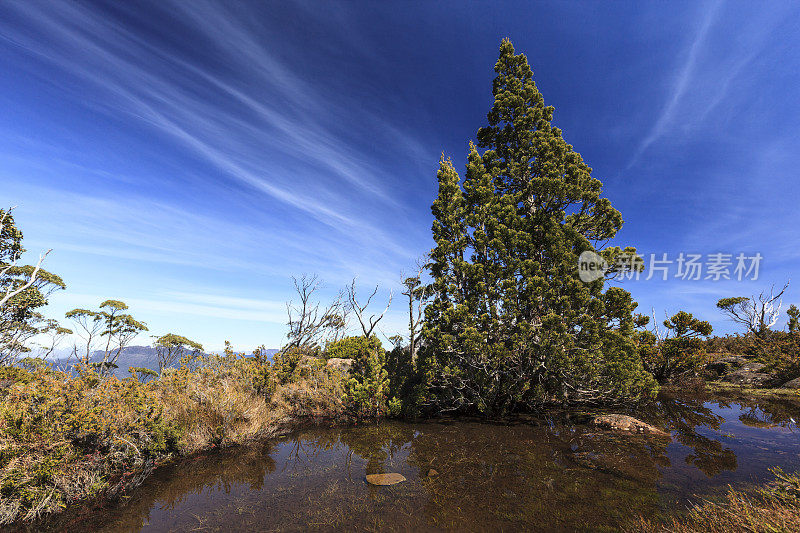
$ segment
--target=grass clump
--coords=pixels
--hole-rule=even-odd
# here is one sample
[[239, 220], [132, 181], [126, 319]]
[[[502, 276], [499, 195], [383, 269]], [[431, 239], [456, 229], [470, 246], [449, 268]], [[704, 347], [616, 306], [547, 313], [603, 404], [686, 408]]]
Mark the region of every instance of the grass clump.
[[62, 509], [74, 502], [95, 497], [115, 495], [139, 483], [156, 466], [177, 457], [213, 447], [234, 445], [273, 435], [291, 423], [305, 418], [330, 419], [346, 415], [346, 377], [321, 365], [296, 366], [290, 374], [280, 375], [269, 360], [258, 351], [250, 358], [229, 351], [223, 355], [200, 356], [192, 354], [183, 358], [177, 368], [166, 369], [158, 379], [141, 380], [137, 373], [127, 379], [100, 376], [95, 370], [81, 365], [73, 374], [40, 367], [31, 369], [0, 366], [0, 525], [18, 521], [28, 521]]
[[733, 532], [772, 533], [790, 533], [800, 531], [800, 473], [788, 474], [775, 467], [772, 472], [775, 476], [774, 480], [761, 487], [748, 490], [735, 490], [731, 487], [721, 501], [707, 501], [694, 505], [686, 517], [674, 518], [664, 524], [642, 519], [630, 531], [674, 533], [726, 533]]

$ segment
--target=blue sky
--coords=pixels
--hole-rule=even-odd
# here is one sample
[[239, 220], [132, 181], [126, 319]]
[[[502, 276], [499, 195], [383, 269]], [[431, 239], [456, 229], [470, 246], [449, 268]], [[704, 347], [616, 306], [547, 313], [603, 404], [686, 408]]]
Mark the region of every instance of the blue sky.
[[[436, 191], [435, 171], [441, 151], [463, 169], [467, 148], [490, 107], [492, 70], [501, 38], [508, 37], [527, 55], [546, 103], [556, 107], [554, 122], [605, 184], [605, 192], [627, 221], [615, 244], [636, 246], [644, 253], [762, 253], [758, 281], [639, 280], [625, 283], [646, 313], [686, 309], [711, 322], [720, 333], [736, 330], [713, 306], [720, 296], [749, 294], [794, 278], [784, 303], [800, 302], [798, 215], [800, 152], [800, 5], [789, 3], [659, 3], [263, 2], [47, 3], [6, 1], [0, 7], [0, 205], [19, 205], [16, 215], [31, 253], [53, 247], [46, 267], [64, 277], [69, 289], [52, 298], [49, 313], [56, 317], [76, 306], [93, 306], [107, 298], [123, 299], [155, 334], [176, 331], [217, 350], [227, 338], [239, 349], [280, 345], [285, 331], [284, 302], [291, 297], [291, 274], [316, 273], [325, 281], [323, 298], [332, 295], [355, 275], [363, 288], [380, 283], [383, 297], [431, 246], [429, 208]], [[389, 335], [404, 328], [402, 306], [397, 299], [382, 328]]]

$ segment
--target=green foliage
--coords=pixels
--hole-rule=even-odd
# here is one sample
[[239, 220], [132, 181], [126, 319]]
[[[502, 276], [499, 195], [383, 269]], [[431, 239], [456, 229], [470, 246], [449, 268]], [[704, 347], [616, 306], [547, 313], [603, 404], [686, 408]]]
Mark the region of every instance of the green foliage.
[[[489, 124], [478, 131], [478, 145], [487, 149], [482, 153], [471, 143], [463, 186], [450, 160], [441, 157], [438, 173], [439, 192], [432, 206], [434, 246], [429, 267], [433, 281], [422, 333], [425, 347], [420, 363], [426, 390], [421, 400], [435, 410], [475, 410], [486, 414], [532, 408], [549, 401], [599, 401], [637, 397], [653, 392], [655, 383], [643, 369], [634, 344], [632, 313], [636, 306], [628, 293], [616, 287], [604, 292], [602, 279], [586, 285], [577, 276], [578, 255], [615, 235], [622, 225], [622, 217], [601, 194], [601, 185], [576, 151], [562, 137], [561, 130], [551, 125], [554, 108], [545, 106], [524, 55], [515, 55], [512, 44], [504, 39], [495, 68], [494, 104], [488, 115]], [[635, 256], [635, 249], [630, 247], [607, 254]]]
[[[292, 380], [302, 360], [309, 356], [314, 357], [320, 355], [317, 348], [306, 349], [294, 347], [287, 347], [274, 355], [272, 367], [275, 377], [279, 384], [287, 384]], [[312, 355], [305, 353], [309, 350]]]
[[251, 382], [257, 393], [264, 396], [267, 400], [271, 399], [275, 391], [277, 384], [277, 380], [271, 364], [266, 354], [266, 348], [262, 346], [253, 351], [251, 374]]
[[394, 396], [388, 401], [387, 408], [387, 416], [394, 418], [400, 416], [403, 407], [403, 403], [400, 399]]
[[134, 379], [138, 379], [143, 382], [145, 382], [149, 379], [158, 377], [159, 373], [151, 369], [144, 367], [140, 367], [130, 366], [128, 370], [131, 375]]
[[709, 351], [733, 353], [752, 357], [757, 361], [767, 365], [764, 371], [774, 374], [778, 382], [785, 382], [800, 377], [800, 336], [795, 332], [775, 331], [767, 330], [759, 336], [751, 333], [744, 335], [734, 335], [709, 339], [705, 344]]
[[[80, 308], [70, 310], [64, 316], [72, 320], [82, 331], [82, 335], [86, 343], [85, 350], [81, 358], [83, 364], [92, 366], [100, 371], [102, 375], [107, 375], [111, 369], [117, 368], [116, 361], [124, 348], [140, 333], [148, 330], [146, 324], [137, 320], [130, 314], [124, 312], [129, 308], [124, 302], [113, 300], [107, 300], [101, 303], [97, 311]], [[102, 361], [90, 362], [90, 358], [98, 340], [102, 342], [103, 356]]]
[[326, 347], [324, 356], [328, 359], [334, 358], [353, 359], [354, 360], [365, 357], [367, 353], [372, 350], [383, 349], [377, 337], [373, 335], [370, 339], [363, 336], [351, 336], [329, 343]]
[[710, 335], [712, 331], [712, 325], [708, 322], [697, 319], [690, 313], [684, 311], [680, 311], [662, 323], [674, 335], [673, 340], [680, 339], [703, 337]]
[[[347, 337], [329, 344], [326, 350], [327, 358], [346, 358], [353, 359], [353, 365], [350, 372], [350, 377], [346, 384], [346, 401], [353, 413], [360, 417], [379, 417], [388, 413], [389, 383], [388, 371], [386, 369], [386, 354], [378, 337], [374, 335], [368, 338], [363, 336]], [[399, 409], [395, 401], [395, 407]]]
[[726, 311], [730, 310], [747, 302], [750, 300], [748, 297], [741, 296], [739, 297], [733, 297], [723, 298], [719, 300], [716, 305], [720, 310]]
[[0, 364], [12, 364], [23, 354], [30, 352], [28, 341], [44, 332], [51, 326], [53, 321], [48, 321], [40, 311], [47, 303], [49, 295], [55, 291], [64, 289], [66, 285], [60, 277], [43, 269], [38, 270], [32, 284], [23, 290], [33, 275], [36, 267], [29, 265], [19, 265], [18, 262], [25, 250], [22, 244], [23, 235], [20, 229], [16, 226], [13, 215], [7, 210], [0, 209], [0, 277], [0, 299], [17, 291], [0, 309]]
[[650, 331], [639, 332], [636, 337], [640, 356], [646, 370], [652, 374], [657, 381], [663, 383], [685, 374], [701, 370], [707, 362], [706, 352], [702, 337], [706, 337], [712, 333], [712, 325], [708, 322], [697, 319], [690, 312], [680, 311], [662, 322], [668, 333], [660, 339]]
[[170, 333], [157, 338], [155, 342], [156, 347], [174, 348], [174, 347], [186, 349], [186, 348], [190, 348], [195, 351], [202, 352], [204, 347], [201, 344], [182, 336]]
[[386, 361], [386, 367], [390, 381], [390, 390], [389, 395], [404, 398], [408, 396], [409, 392], [409, 385], [414, 381], [415, 375], [415, 371], [412, 359], [410, 347], [397, 345], [387, 353]]
[[171, 366], [189, 353], [198, 354], [203, 352], [203, 347], [201, 344], [179, 335], [171, 333], [155, 338], [154, 345], [156, 352], [156, 357], [159, 368], [159, 374], [163, 373], [164, 369]]
[[[40, 513], [60, 509], [67, 500], [104, 485], [114, 473], [139, 466], [154, 458], [172, 453], [176, 448], [178, 432], [163, 416], [163, 408], [154, 390], [132, 378], [120, 381], [115, 379], [101, 380], [90, 370], [80, 366], [77, 377], [40, 367], [31, 372], [20, 369], [2, 371], [7, 377], [12, 374], [13, 384], [0, 390], [0, 490], [5, 500], [17, 504], [19, 515], [31, 518]], [[102, 454], [104, 461], [86, 463], [84, 457]], [[88, 486], [76, 485], [76, 480], [86, 478], [96, 480]]]
[[749, 298], [743, 296], [719, 299], [716, 306], [734, 322], [745, 327], [747, 332], [759, 337], [767, 335], [773, 325], [778, 321], [782, 297], [789, 285], [788, 281], [777, 293], [774, 285], [768, 292], [764, 291]]
[[787, 324], [788, 329], [790, 333], [796, 333], [800, 332], [800, 310], [796, 305], [792, 304], [787, 310], [787, 314], [789, 317]]

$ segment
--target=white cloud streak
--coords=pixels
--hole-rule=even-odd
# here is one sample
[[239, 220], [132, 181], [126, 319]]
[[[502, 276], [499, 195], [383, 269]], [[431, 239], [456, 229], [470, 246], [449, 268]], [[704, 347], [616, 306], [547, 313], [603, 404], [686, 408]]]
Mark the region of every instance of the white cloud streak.
[[639, 145], [627, 168], [631, 168], [639, 159], [644, 152], [665, 133], [668, 127], [672, 124], [680, 103], [690, 85], [691, 80], [700, 54], [721, 3], [717, 1], [707, 10], [687, 52], [684, 60], [676, 75], [673, 87], [661, 113], [648, 134]]
[[[219, 5], [195, 2], [174, 4], [169, 11], [179, 11], [208, 45], [223, 52], [226, 62], [237, 63], [253, 78], [240, 81], [237, 86], [199, 65], [150, 44], [124, 26], [76, 3], [53, 3], [45, 9], [29, 3], [9, 4], [35, 32], [0, 24], [0, 33], [20, 46], [104, 90], [109, 98], [91, 104], [113, 113], [125, 112], [183, 146], [229, 177], [309, 215], [336, 230], [355, 236], [368, 224], [357, 207], [364, 204], [351, 198], [366, 198], [397, 210], [397, 203], [376, 178], [377, 173], [331, 129], [330, 123], [342, 115], [360, 116], [357, 109], [340, 109], [286, 69], [237, 17]], [[393, 246], [392, 240], [384, 233], [380, 242]], [[310, 178], [297, 179], [296, 173], [309, 171]], [[47, 40], [30, 36], [47, 35]]]

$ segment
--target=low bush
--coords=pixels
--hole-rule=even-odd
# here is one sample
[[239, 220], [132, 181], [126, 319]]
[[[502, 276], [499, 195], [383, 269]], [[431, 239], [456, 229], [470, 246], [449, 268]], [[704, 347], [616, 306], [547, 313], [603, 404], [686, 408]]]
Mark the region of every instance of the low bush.
[[[701, 337], [709, 335], [712, 329], [708, 322], [697, 319], [690, 313], [681, 311], [662, 322], [667, 334], [659, 335], [660, 329], [638, 331], [635, 336], [639, 354], [645, 369], [660, 383], [685, 379], [702, 370], [709, 361], [705, 342]], [[648, 323], [647, 317], [640, 317], [640, 323], [642, 327]]]
[[138, 371], [131, 378], [102, 377], [89, 367], [79, 367], [74, 375], [39, 366], [31, 369], [0, 366], [0, 525], [19, 520], [26, 521], [63, 508], [72, 502], [102, 495], [112, 495], [141, 481], [157, 464], [210, 447], [239, 444], [255, 438], [268, 437], [293, 420], [301, 418], [334, 418], [351, 414], [346, 408], [347, 394], [352, 389], [344, 376], [321, 365], [302, 366], [298, 363], [308, 355], [299, 355], [290, 374], [286, 362], [273, 366], [261, 351], [248, 358], [228, 350], [224, 356], [186, 355], [177, 368], [165, 369], [160, 378], [142, 382]]
[[31, 371], [2, 371], [6, 379], [15, 374], [0, 391], [0, 491], [3, 497], [0, 512], [0, 524], [16, 518], [31, 519], [41, 514], [58, 510], [71, 501], [93, 495], [107, 488], [113, 476], [132, 470], [145, 468], [176, 451], [180, 431], [164, 413], [163, 404], [155, 390], [134, 379], [101, 379], [89, 368], [79, 368], [77, 377], [44, 368]]
[[[353, 359], [353, 365], [350, 372], [350, 376], [345, 385], [345, 400], [348, 408], [355, 417], [379, 417], [390, 414], [389, 395], [389, 376], [386, 367], [386, 352], [377, 336], [368, 337], [361, 336], [348, 337], [327, 345], [326, 354], [330, 359], [334, 357]], [[392, 399], [392, 410], [397, 414], [400, 409], [398, 399]]]
[[723, 337], [715, 337], [703, 342], [708, 352], [727, 353], [748, 356], [759, 362], [767, 365], [765, 371], [775, 374], [782, 381], [788, 381], [800, 376], [800, 332], [792, 332], [765, 330], [758, 336], [753, 334], [737, 335], [730, 335]]

